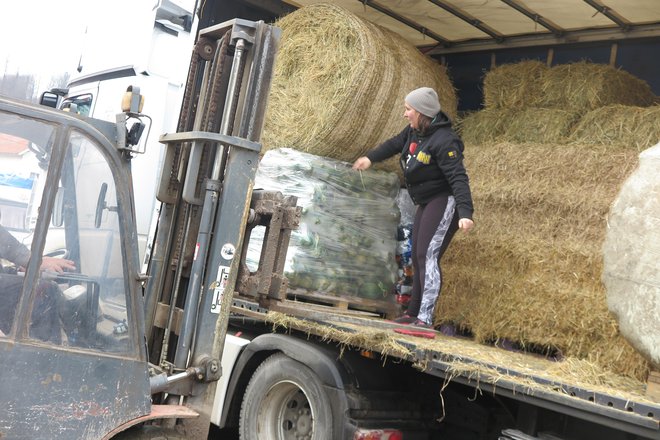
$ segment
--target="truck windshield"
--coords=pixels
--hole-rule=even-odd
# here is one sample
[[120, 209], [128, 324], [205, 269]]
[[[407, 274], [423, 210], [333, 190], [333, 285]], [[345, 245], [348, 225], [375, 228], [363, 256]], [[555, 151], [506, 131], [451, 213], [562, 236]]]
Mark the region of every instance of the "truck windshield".
[[90, 115], [93, 99], [92, 95], [88, 93], [84, 94], [71, 97], [64, 99], [60, 107], [61, 109], [73, 112], [74, 113], [83, 115], [88, 116]]
[[[67, 147], [59, 171], [51, 165], [61, 161], [50, 160], [56, 131], [53, 125], [7, 113], [0, 112], [0, 257], [0, 338], [10, 336], [13, 328], [27, 328], [27, 337], [35, 341], [115, 353], [125, 353], [130, 349], [126, 303], [126, 287], [117, 194], [114, 175], [103, 150], [94, 139], [81, 132], [69, 130], [66, 142]], [[40, 271], [32, 293], [24, 290], [25, 270], [42, 241], [44, 246], [39, 262]], [[38, 215], [46, 211], [41, 202], [47, 192], [52, 192], [53, 206], [45, 237], [34, 236]], [[30, 310], [26, 324], [11, 327], [15, 320], [26, 319], [16, 315], [18, 302], [22, 295], [30, 295]], [[52, 189], [46, 185], [47, 177], [53, 180], [52, 173], [59, 178]]]

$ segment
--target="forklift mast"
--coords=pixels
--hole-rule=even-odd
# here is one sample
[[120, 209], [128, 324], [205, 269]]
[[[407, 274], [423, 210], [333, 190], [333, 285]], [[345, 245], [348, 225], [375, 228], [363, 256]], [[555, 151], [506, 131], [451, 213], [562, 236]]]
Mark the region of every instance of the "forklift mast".
[[216, 382], [222, 373], [220, 364], [233, 292], [239, 270], [242, 245], [250, 213], [250, 204], [261, 147], [260, 141], [280, 30], [264, 23], [235, 19], [200, 31], [191, 62], [177, 132], [161, 136], [160, 141], [167, 146], [157, 194], [161, 206], [156, 234], [150, 256], [145, 294], [145, 324], [151, 370], [151, 385], [155, 403], [178, 404], [183, 401], [186, 406], [200, 414], [197, 418], [183, 420], [184, 431], [193, 438], [201, 437], [208, 432]]

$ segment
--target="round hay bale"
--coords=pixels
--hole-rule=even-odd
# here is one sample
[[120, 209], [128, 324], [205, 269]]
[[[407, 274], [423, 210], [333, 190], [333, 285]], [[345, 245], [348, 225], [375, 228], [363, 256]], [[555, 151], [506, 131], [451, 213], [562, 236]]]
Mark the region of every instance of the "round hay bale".
[[509, 115], [508, 123], [504, 128], [504, 132], [501, 137], [503, 141], [526, 143], [563, 143], [568, 140], [574, 125], [579, 118], [580, 114], [574, 111], [559, 109], [535, 108], [526, 108], [516, 112], [514, 115]]
[[584, 112], [608, 105], [619, 104], [645, 107], [653, 105], [656, 98], [648, 84], [644, 81], [626, 72], [607, 65], [583, 62], [579, 62], [554, 66], [543, 73], [541, 99], [537, 106], [543, 107], [558, 108]]
[[517, 112], [509, 109], [486, 109], [467, 114], [458, 124], [458, 131], [465, 143], [478, 144], [493, 142], [501, 139], [505, 131], [513, 120]]
[[607, 290], [607, 301], [609, 308], [617, 317], [621, 332], [631, 344], [646, 356], [658, 368], [660, 364], [660, 286], [660, 271], [658, 267], [660, 252], [660, 179], [657, 172], [660, 167], [660, 144], [639, 154], [639, 167], [625, 182], [609, 214], [606, 237], [603, 247], [604, 272], [602, 278]]
[[643, 107], [620, 105], [611, 105], [593, 110], [585, 114], [579, 121], [570, 137], [570, 141], [580, 144], [596, 144], [633, 148], [639, 151], [652, 147], [660, 140], [660, 106]]
[[483, 86], [484, 102], [485, 108], [494, 109], [519, 109], [537, 106], [541, 99], [541, 77], [548, 68], [546, 64], [536, 60], [526, 60], [520, 62], [498, 66], [486, 73]]
[[648, 361], [628, 345], [618, 332], [616, 319], [608, 310], [605, 289], [601, 281], [603, 264], [602, 252], [607, 214], [621, 184], [635, 167], [638, 153], [632, 149], [613, 149], [599, 145], [590, 146], [541, 144], [498, 143], [494, 144], [468, 145], [469, 153], [466, 157], [475, 207], [475, 230], [469, 234], [457, 234], [443, 259], [443, 289], [436, 311], [436, 323], [452, 323], [471, 330], [477, 340], [507, 339], [529, 346], [557, 349], [565, 356], [594, 362], [609, 371], [643, 381], [649, 369]]
[[564, 142], [568, 140], [574, 126], [579, 119], [579, 113], [560, 109], [534, 108], [516, 109], [486, 109], [469, 114], [459, 122], [458, 126], [460, 135], [466, 143], [477, 144], [496, 142], [542, 143], [551, 143]]
[[402, 129], [407, 124], [403, 116], [403, 103], [405, 95], [413, 89], [422, 86], [433, 87], [438, 93], [443, 109], [453, 118], [456, 114], [456, 94], [444, 68], [419, 52], [416, 48], [388, 30], [361, 19], [346, 10], [332, 4], [315, 4], [301, 8], [277, 21], [276, 25], [282, 29], [281, 42], [277, 58], [263, 135], [264, 152], [272, 148], [289, 147], [316, 155], [351, 162]]

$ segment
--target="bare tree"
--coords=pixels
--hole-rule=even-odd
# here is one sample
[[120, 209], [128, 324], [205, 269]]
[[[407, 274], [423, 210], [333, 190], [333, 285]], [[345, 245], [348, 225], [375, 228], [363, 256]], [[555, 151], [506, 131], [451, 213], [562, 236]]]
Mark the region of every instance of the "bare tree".
[[57, 88], [65, 88], [67, 85], [70, 79], [70, 73], [66, 72], [67, 73], [62, 73], [51, 77], [48, 87], [48, 89]]
[[7, 72], [7, 67], [6, 65], [4, 75], [0, 79], [0, 94], [16, 99], [28, 101], [33, 101], [35, 94], [35, 79], [33, 75], [23, 75], [17, 72], [12, 74]]

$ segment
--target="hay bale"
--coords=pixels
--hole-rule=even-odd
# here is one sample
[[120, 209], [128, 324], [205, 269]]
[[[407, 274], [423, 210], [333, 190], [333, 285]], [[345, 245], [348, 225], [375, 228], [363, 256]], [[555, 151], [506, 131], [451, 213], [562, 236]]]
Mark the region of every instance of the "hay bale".
[[[405, 96], [412, 90], [431, 84], [438, 94], [442, 109], [454, 122], [457, 118], [457, 96], [448, 72], [447, 68], [421, 53], [398, 35], [378, 26], [374, 26], [382, 31], [382, 41], [393, 54], [397, 61], [400, 74], [400, 82], [399, 87], [395, 94], [397, 98], [393, 111], [388, 111], [389, 115], [383, 134], [384, 140], [400, 132], [407, 122], [403, 117], [403, 104]], [[420, 72], [411, 72], [407, 66], [412, 66]]]
[[466, 143], [477, 144], [493, 142], [546, 143], [555, 143], [567, 141], [579, 116], [577, 112], [558, 109], [534, 108], [527, 108], [523, 109], [486, 109], [472, 113], [459, 122], [459, 132]]
[[506, 129], [511, 123], [518, 111], [507, 109], [499, 109], [495, 110], [485, 109], [468, 114], [458, 122], [458, 131], [464, 142], [471, 144], [479, 144], [493, 142], [501, 139]]
[[583, 61], [574, 63], [558, 65], [548, 68], [543, 62], [526, 60], [518, 63], [501, 65], [488, 72], [484, 78], [484, 104], [486, 109], [523, 109], [531, 107], [552, 108], [583, 113], [600, 107], [617, 104], [645, 107], [656, 104], [657, 99], [646, 82], [622, 70], [606, 65]]
[[622, 70], [603, 64], [596, 64], [582, 61], [575, 63], [554, 66], [543, 73], [541, 99], [537, 106], [541, 107], [558, 108], [584, 112], [608, 105], [619, 104], [645, 107], [653, 105], [656, 98], [648, 84], [644, 81]]
[[660, 367], [660, 276], [658, 265], [660, 250], [660, 180], [657, 175], [660, 164], [660, 144], [641, 152], [639, 159], [639, 167], [624, 184], [610, 211], [606, 238], [603, 248], [604, 266], [603, 281], [607, 289], [607, 300], [610, 310], [617, 315], [622, 334], [655, 365], [656, 370]]
[[536, 60], [526, 60], [517, 63], [507, 64], [496, 67], [488, 72], [484, 77], [483, 85], [484, 103], [485, 108], [492, 109], [519, 109], [537, 106], [541, 99], [541, 79], [544, 72], [548, 70], [546, 64]]
[[501, 137], [502, 141], [525, 143], [563, 143], [567, 141], [576, 122], [579, 118], [579, 113], [574, 111], [559, 109], [533, 108], [527, 108], [519, 111], [514, 114], [509, 114], [508, 123], [504, 128], [504, 132]]
[[332, 4], [315, 4], [301, 8], [277, 21], [276, 25], [282, 29], [281, 43], [277, 58], [263, 135], [264, 150], [281, 147], [288, 147], [320, 156], [351, 162], [404, 127], [406, 122], [403, 116], [403, 100], [408, 91], [421, 86], [435, 87], [445, 111], [452, 117], [456, 115], [456, 94], [444, 68], [429, 59], [400, 37], [381, 27], [361, 19], [348, 11]]
[[599, 144], [620, 147], [634, 147], [638, 152], [651, 147], [660, 141], [660, 106], [643, 107], [620, 105], [611, 105], [590, 111], [581, 118], [570, 137], [570, 141], [580, 144]]
[[616, 321], [607, 308], [605, 290], [600, 280], [603, 267], [601, 249], [605, 234], [606, 216], [620, 186], [637, 162], [637, 152], [633, 149], [614, 149], [603, 146], [528, 144], [522, 149], [518, 143], [469, 145], [466, 166], [470, 174], [476, 214], [476, 229], [468, 235], [457, 234], [443, 259], [444, 288], [436, 311], [436, 323], [453, 323], [470, 329], [481, 342], [502, 338], [536, 346], [559, 349], [565, 356], [595, 361], [606, 370], [643, 380], [649, 368], [648, 362], [625, 342], [618, 333]]

